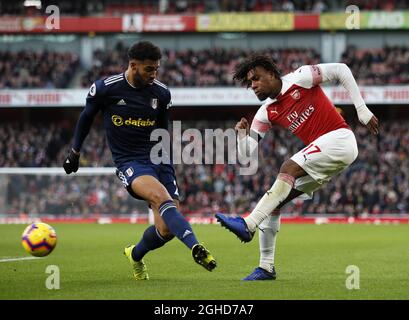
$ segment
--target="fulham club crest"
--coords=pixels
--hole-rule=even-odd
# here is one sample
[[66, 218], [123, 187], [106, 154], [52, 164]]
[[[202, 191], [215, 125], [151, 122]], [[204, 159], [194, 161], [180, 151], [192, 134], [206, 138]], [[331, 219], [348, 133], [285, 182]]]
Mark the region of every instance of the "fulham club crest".
[[153, 109], [156, 109], [158, 105], [158, 99], [154, 98], [152, 99], [151, 100], [151, 105]]
[[295, 90], [290, 94], [292, 98], [296, 100], [300, 99], [300, 93], [297, 89]]
[[89, 90], [89, 95], [91, 96], [95, 96], [96, 92], [96, 85], [95, 83], [93, 84], [92, 85]]
[[134, 174], [134, 171], [132, 167], [130, 167], [125, 171], [127, 176], [130, 177]]

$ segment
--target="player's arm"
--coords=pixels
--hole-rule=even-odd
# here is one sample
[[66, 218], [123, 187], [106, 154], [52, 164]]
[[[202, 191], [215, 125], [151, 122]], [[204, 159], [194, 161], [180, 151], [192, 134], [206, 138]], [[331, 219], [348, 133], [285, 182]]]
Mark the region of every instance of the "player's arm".
[[167, 130], [169, 130], [169, 111], [166, 109], [162, 109], [164, 110], [160, 110], [160, 111], [157, 118], [157, 123], [158, 121], [157, 127], [160, 128]]
[[319, 64], [315, 66], [303, 66], [310, 68], [312, 77], [312, 84], [317, 85], [324, 82], [333, 81], [339, 81], [343, 87], [347, 90], [357, 111], [358, 117], [360, 122], [368, 127], [368, 128], [373, 134], [377, 134], [379, 130], [378, 127], [378, 120], [368, 108], [361, 95], [359, 88], [353, 75], [349, 67], [343, 63], [325, 63], [323, 64]]
[[96, 84], [93, 84], [90, 90], [86, 100], [86, 105], [84, 109], [81, 113], [77, 122], [76, 127], [74, 133], [74, 141], [72, 146], [69, 151], [68, 155], [64, 161], [63, 167], [66, 173], [69, 174], [73, 172], [77, 172], [79, 165], [80, 151], [83, 143], [90, 130], [94, 119], [99, 110], [99, 97], [97, 94]]
[[172, 105], [171, 96], [170, 92], [168, 92], [168, 96], [166, 97], [165, 101], [159, 110], [158, 116], [157, 119], [157, 127], [160, 128], [167, 130], [169, 130], [169, 118], [170, 120], [169, 114], [169, 110]]
[[238, 153], [239, 159], [244, 159], [249, 156], [253, 154], [257, 147], [259, 141], [263, 138], [252, 131], [250, 135], [250, 126], [246, 118], [241, 118], [241, 120], [236, 124], [235, 129], [237, 132], [237, 137]]
[[251, 128], [246, 118], [241, 118], [241, 120], [236, 124], [235, 129], [237, 132], [238, 156], [242, 159], [246, 157], [251, 156], [258, 146], [258, 144], [264, 137], [267, 131], [271, 130], [271, 124], [267, 118], [267, 113], [265, 107], [262, 106], [258, 111], [255, 116], [252, 123]]

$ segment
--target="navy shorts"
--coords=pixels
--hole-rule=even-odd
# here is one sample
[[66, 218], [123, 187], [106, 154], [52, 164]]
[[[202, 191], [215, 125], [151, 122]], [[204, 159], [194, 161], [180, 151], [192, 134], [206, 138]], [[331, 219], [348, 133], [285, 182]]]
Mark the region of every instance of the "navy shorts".
[[116, 174], [121, 181], [128, 192], [132, 196], [137, 199], [141, 200], [145, 200], [133, 192], [131, 185], [133, 180], [139, 176], [148, 175], [155, 177], [167, 190], [170, 195], [173, 199], [179, 200], [179, 196], [175, 173], [173, 166], [169, 164], [155, 164], [137, 161], [128, 162], [121, 165], [116, 169]]

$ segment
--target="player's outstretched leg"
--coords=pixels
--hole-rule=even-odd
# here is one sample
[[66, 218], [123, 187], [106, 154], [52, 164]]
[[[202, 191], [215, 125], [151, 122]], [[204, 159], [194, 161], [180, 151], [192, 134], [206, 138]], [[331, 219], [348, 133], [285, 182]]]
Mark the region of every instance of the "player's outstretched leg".
[[204, 267], [206, 270], [211, 271], [217, 266], [216, 261], [214, 258], [206, 248], [201, 244], [197, 244], [192, 247], [191, 253], [195, 261], [195, 262]]
[[[149, 202], [159, 218], [161, 218], [169, 231], [169, 233], [176, 237], [188, 247], [191, 251], [195, 261], [207, 269], [213, 269], [216, 265], [214, 258], [210, 254], [199, 242], [196, 237], [190, 224], [180, 212], [177, 207], [177, 203], [172, 199], [171, 199], [168, 191], [157, 179], [152, 176], [147, 175], [139, 177], [132, 182], [132, 189], [135, 194]], [[134, 260], [138, 261], [141, 257], [134, 257]], [[196, 245], [199, 245], [195, 250], [193, 250]], [[200, 251], [198, 248], [202, 248]]]
[[135, 280], [148, 280], [149, 278], [147, 271], [147, 268], [142, 258], [140, 261], [135, 261], [132, 257], [132, 252], [135, 246], [136, 245], [128, 245], [124, 250], [124, 254], [130, 262], [133, 270], [133, 273]]
[[223, 227], [224, 227], [235, 234], [241, 241], [245, 242], [249, 242], [251, 241], [253, 237], [255, 232], [250, 232], [244, 219], [240, 217], [228, 217], [218, 212], [215, 216], [218, 222], [220, 222]]
[[260, 267], [255, 268], [255, 269], [251, 274], [241, 280], [248, 281], [267, 280], [275, 280], [276, 278], [276, 273], [275, 268], [273, 265], [271, 272], [268, 271]]
[[167, 200], [161, 204], [159, 208], [159, 212], [162, 218], [171, 232], [189, 248], [191, 249], [192, 255], [195, 261], [206, 269], [212, 271], [216, 266], [216, 262], [214, 258], [204, 246], [199, 243], [189, 223], [177, 209], [176, 206], [172, 200]]

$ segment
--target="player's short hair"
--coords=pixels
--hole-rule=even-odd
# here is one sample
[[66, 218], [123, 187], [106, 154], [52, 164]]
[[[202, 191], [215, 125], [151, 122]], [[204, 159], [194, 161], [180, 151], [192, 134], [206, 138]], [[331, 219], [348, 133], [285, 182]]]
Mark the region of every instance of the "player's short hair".
[[160, 48], [152, 44], [151, 42], [147, 41], [143, 41], [136, 43], [131, 46], [128, 51], [128, 59], [131, 60], [135, 59], [136, 60], [140, 61], [147, 60], [151, 60], [155, 61], [160, 60], [162, 56]]
[[248, 72], [254, 69], [259, 66], [270, 72], [277, 78], [279, 78], [281, 74], [278, 68], [271, 57], [264, 55], [253, 55], [236, 65], [233, 76], [233, 80], [238, 81], [243, 85], [248, 85], [247, 76]]

